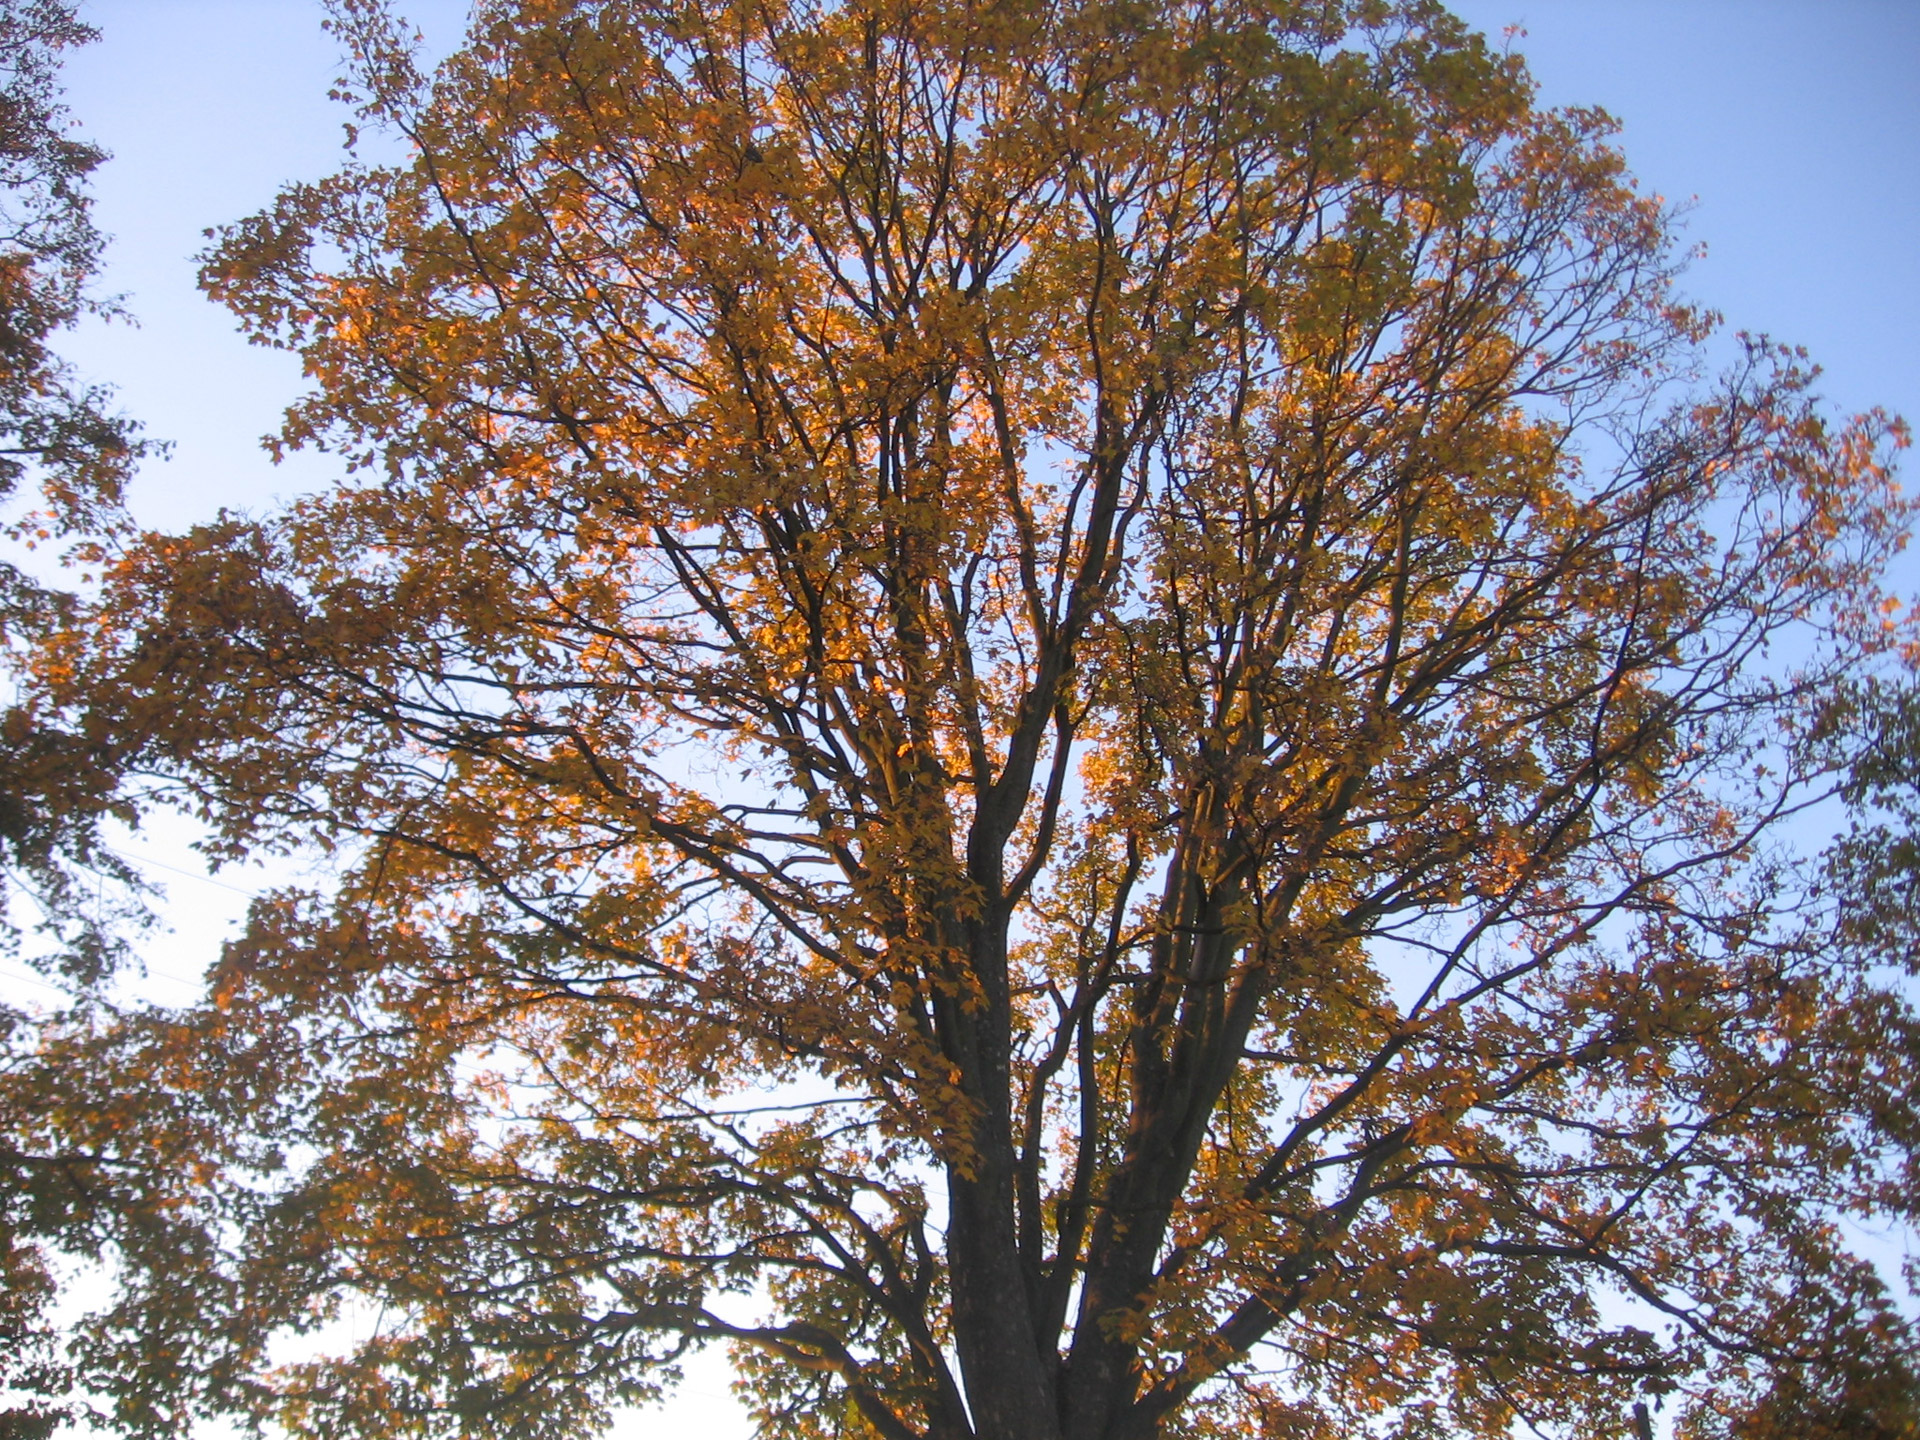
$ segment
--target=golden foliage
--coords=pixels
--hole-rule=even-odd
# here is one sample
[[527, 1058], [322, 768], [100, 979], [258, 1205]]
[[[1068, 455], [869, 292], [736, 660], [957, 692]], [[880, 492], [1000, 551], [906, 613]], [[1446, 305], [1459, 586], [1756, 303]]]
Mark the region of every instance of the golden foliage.
[[[298, 350], [314, 383], [283, 438], [337, 454], [354, 478], [285, 510], [127, 549], [96, 620], [48, 660], [48, 682], [183, 790], [229, 849], [322, 843], [341, 861], [336, 891], [264, 901], [191, 1021], [223, 1173], [251, 1198], [198, 1253], [193, 1366], [205, 1402], [254, 1406], [312, 1433], [573, 1435], [695, 1343], [728, 1341], [772, 1433], [1055, 1440], [1161, 1435], [1505, 1434], [1518, 1420], [1593, 1435], [1678, 1386], [1718, 1405], [1857, 1342], [1891, 1367], [1909, 1340], [1832, 1219], [1888, 1206], [1889, 1131], [1864, 1108], [1910, 1088], [1911, 1025], [1895, 1005], [1886, 1070], [1863, 1076], [1847, 1019], [1887, 1000], [1793, 925], [1796, 884], [1768, 840], [1833, 782], [1814, 735], [1822, 697], [1888, 647], [1876, 577], [1903, 534], [1883, 417], [1831, 426], [1794, 358], [1759, 345], [1711, 392], [1678, 390], [1707, 326], [1675, 297], [1665, 214], [1630, 187], [1599, 114], [1535, 110], [1524, 74], [1430, 3], [1357, 3], [496, 3], [430, 77], [373, 0], [337, 8], [366, 116], [407, 138], [412, 159], [297, 187], [219, 241], [206, 280], [258, 338]], [[188, 1384], [153, 1355], [179, 1276], [99, 1332], [102, 1378], [134, 1407]], [[274, 1369], [264, 1339], [350, 1296], [386, 1307], [374, 1337], [331, 1357]], [[220, 1092], [230, 1057], [262, 1057], [245, 1102]], [[100, 1044], [137, 1071], [149, 1049], [110, 1030]]]

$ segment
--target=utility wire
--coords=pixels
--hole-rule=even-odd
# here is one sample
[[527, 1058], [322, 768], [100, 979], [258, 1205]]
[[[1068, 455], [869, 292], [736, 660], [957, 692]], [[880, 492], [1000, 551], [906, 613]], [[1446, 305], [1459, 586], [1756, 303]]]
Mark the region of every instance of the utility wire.
[[258, 893], [214, 878], [203, 873], [198, 873], [149, 857], [122, 850], [112, 846], [103, 846], [107, 850], [123, 859], [139, 864], [149, 865], [201, 883], [214, 886], [251, 899], [260, 898]]
[[[109, 845], [103, 845], [109, 852], [136, 865], [149, 866], [253, 900], [260, 898], [257, 892], [147, 856]], [[26, 984], [68, 998], [73, 994], [70, 990], [31, 971], [17, 962], [0, 961], [0, 980]], [[204, 984], [204, 977], [192, 979], [149, 966], [143, 966], [144, 975], [196, 990]]]

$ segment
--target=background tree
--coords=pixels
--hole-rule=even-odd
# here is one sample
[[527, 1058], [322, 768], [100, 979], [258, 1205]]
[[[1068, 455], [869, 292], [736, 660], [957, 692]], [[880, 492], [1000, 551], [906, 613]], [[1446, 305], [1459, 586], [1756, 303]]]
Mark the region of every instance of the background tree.
[[[1884, 417], [1830, 425], [1793, 358], [1758, 345], [1719, 386], [1684, 393], [1705, 324], [1675, 299], [1665, 215], [1627, 183], [1600, 115], [1534, 111], [1524, 74], [1432, 5], [522, 4], [487, 8], [465, 47], [427, 78], [376, 4], [339, 7], [367, 118], [407, 137], [414, 158], [299, 187], [224, 238], [207, 278], [259, 337], [300, 350], [316, 383], [285, 438], [333, 450], [358, 478], [283, 511], [127, 547], [100, 610], [43, 656], [47, 700], [132, 748], [236, 852], [320, 843], [340, 862], [337, 886], [263, 900], [199, 1011], [120, 1022], [77, 1012], [14, 1086], [86, 1074], [108, 1099], [33, 1110], [101, 1160], [94, 1225], [126, 1258], [125, 1300], [85, 1332], [82, 1354], [127, 1427], [159, 1434], [193, 1406], [251, 1408], [312, 1432], [571, 1434], [654, 1384], [688, 1344], [730, 1341], [763, 1420], [786, 1435], [1095, 1437], [1619, 1430], [1635, 1395], [1688, 1388], [1698, 1420], [1908, 1364], [1911, 1342], [1874, 1269], [1846, 1251], [1840, 1212], [1907, 1214], [1908, 1054], [1863, 1051], [1864, 1016], [1900, 1005], [1795, 920], [1804, 890], [1769, 838], [1838, 780], [1818, 740], [1836, 687], [1890, 645], [1877, 577], [1902, 535]], [[373, 1308], [361, 1342], [275, 1366], [268, 1342], [357, 1296]], [[116, 1099], [166, 1080], [185, 1095], [152, 1117]]]
[[69, 523], [106, 521], [119, 494], [135, 444], [128, 422], [106, 414], [103, 391], [79, 387], [50, 347], [52, 337], [84, 315], [108, 309], [86, 293], [99, 261], [103, 240], [91, 224], [85, 180], [105, 154], [74, 135], [58, 98], [57, 77], [62, 51], [98, 38], [63, 0], [7, 0], [0, 8], [0, 231], [0, 485], [10, 494], [28, 477], [39, 483], [57, 519]]
[[[1853, 820], [1822, 858], [1824, 905], [1813, 911], [1799, 943], [1819, 952], [1828, 991], [1848, 997], [1795, 1039], [1802, 1048], [1827, 1050], [1829, 1058], [1815, 1069], [1864, 1099], [1836, 1110], [1835, 1124], [1856, 1123], [1849, 1143], [1881, 1147], [1887, 1161], [1882, 1205], [1897, 1212], [1914, 1194], [1915, 1057], [1920, 1054], [1920, 1027], [1905, 997], [1920, 961], [1920, 910], [1915, 891], [1920, 855], [1920, 693], [1910, 683], [1850, 685], [1835, 701], [1815, 742], [1846, 769], [1845, 795]], [[1871, 1348], [1859, 1354], [1834, 1353], [1828, 1365], [1781, 1372], [1755, 1402], [1701, 1415], [1698, 1433], [1735, 1440], [1841, 1440], [1892, 1440], [1920, 1433], [1915, 1373], [1909, 1366], [1884, 1364], [1884, 1351]]]
[[[74, 135], [58, 96], [58, 68], [64, 51], [97, 38], [66, 0], [0, 0], [0, 498], [17, 501], [4, 531], [9, 540], [34, 544], [103, 533], [119, 525], [122, 488], [144, 447], [132, 422], [110, 412], [107, 391], [80, 383], [52, 348], [55, 337], [85, 315], [116, 314], [114, 306], [88, 294], [104, 241], [91, 222], [85, 180], [105, 154]], [[113, 941], [100, 916], [73, 903], [76, 883], [91, 895], [100, 876], [131, 880], [86, 823], [113, 794], [111, 769], [14, 696], [0, 713], [0, 864], [13, 891], [29, 894], [81, 973], [100, 974]], [[0, 560], [0, 662], [9, 675], [31, 635], [61, 621], [66, 597], [7, 561]]]
[[[62, 53], [96, 37], [65, 0], [0, 0], [0, 501], [12, 501], [0, 527], [8, 542], [37, 545], [95, 535], [118, 525], [121, 490], [143, 448], [134, 425], [109, 411], [106, 391], [79, 383], [52, 348], [55, 337], [85, 315], [113, 313], [113, 306], [88, 295], [104, 241], [91, 223], [85, 180], [105, 155], [74, 135], [57, 95]], [[0, 806], [0, 951], [15, 954], [24, 930], [37, 927], [44, 944], [36, 960], [61, 963], [70, 979], [99, 980], [119, 953], [134, 878], [100, 840], [98, 821], [115, 803], [116, 774], [106, 750], [83, 742], [14, 685], [36, 638], [71, 622], [71, 597], [0, 558]], [[0, 1087], [0, 1279], [0, 1386], [58, 1393], [66, 1383], [50, 1330], [55, 1274], [38, 1238], [61, 1224], [48, 1153], [37, 1149]], [[0, 1010], [0, 1077], [35, 1044], [35, 1019], [7, 999]], [[52, 1431], [58, 1413], [41, 1407], [9, 1408], [0, 1394], [0, 1435], [36, 1436]]]

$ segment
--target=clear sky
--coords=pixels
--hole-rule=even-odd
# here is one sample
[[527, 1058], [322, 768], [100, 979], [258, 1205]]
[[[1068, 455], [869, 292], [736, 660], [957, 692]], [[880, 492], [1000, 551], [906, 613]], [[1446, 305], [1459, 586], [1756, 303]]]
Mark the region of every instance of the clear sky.
[[[1844, 410], [1876, 405], [1920, 415], [1920, 0], [1455, 0], [1466, 19], [1496, 36], [1511, 24], [1548, 103], [1602, 105], [1624, 124], [1621, 143], [1647, 191], [1693, 203], [1687, 233], [1708, 248], [1686, 287], [1738, 328], [1805, 345], [1827, 370], [1826, 394]], [[69, 62], [69, 102], [84, 131], [115, 153], [96, 179], [99, 221], [115, 237], [103, 288], [122, 293], [140, 328], [92, 326], [64, 346], [89, 377], [117, 384], [125, 407], [175, 447], [172, 460], [151, 465], [136, 486], [135, 505], [144, 522], [171, 529], [227, 506], [255, 509], [327, 479], [325, 459], [298, 458], [276, 473], [257, 446], [299, 384], [297, 361], [243, 344], [223, 313], [198, 296], [193, 258], [206, 229], [263, 207], [283, 180], [322, 176], [338, 161], [343, 113], [324, 98], [336, 65], [316, 0], [85, 0], [83, 11], [105, 38]], [[153, 962], [160, 973], [197, 974], [253, 878], [229, 870], [220, 885], [174, 878], [177, 933]], [[700, 1370], [671, 1415], [634, 1423], [628, 1433], [697, 1431], [707, 1440], [746, 1435], [715, 1370]], [[465, 0], [398, 0], [437, 50], [457, 39]], [[141, 839], [142, 852], [169, 866], [194, 866], [163, 829]]]
[[1690, 292], [1725, 315], [1729, 329], [1760, 332], [1806, 347], [1827, 372], [1826, 394], [1849, 411], [1879, 404], [1920, 422], [1920, 0], [1453, 0], [1454, 11], [1495, 38], [1510, 25], [1524, 29], [1510, 41], [1526, 58], [1548, 104], [1601, 106], [1622, 123], [1621, 145], [1646, 191], [1692, 204], [1686, 232], [1708, 250], [1689, 275]]

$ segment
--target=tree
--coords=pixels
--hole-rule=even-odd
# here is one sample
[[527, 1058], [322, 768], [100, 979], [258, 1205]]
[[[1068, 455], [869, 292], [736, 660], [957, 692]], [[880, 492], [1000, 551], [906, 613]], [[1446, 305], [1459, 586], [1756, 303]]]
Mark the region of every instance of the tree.
[[[263, 898], [193, 1012], [75, 1016], [16, 1077], [16, 1093], [82, 1074], [109, 1099], [33, 1107], [91, 1167], [90, 1233], [121, 1246], [125, 1299], [83, 1333], [83, 1354], [129, 1430], [160, 1434], [192, 1406], [252, 1408], [308, 1433], [571, 1435], [658, 1384], [689, 1346], [724, 1341], [773, 1433], [1082, 1440], [1161, 1435], [1623, 1433], [1635, 1396], [1691, 1395], [1701, 1419], [1913, 1360], [1882, 1276], [1846, 1248], [1842, 1214], [1908, 1216], [1912, 1050], [1864, 1055], [1849, 1023], [1903, 1003], [1802, 921], [1812, 894], [1780, 836], [1839, 782], [1833, 697], [1898, 645], [1878, 576], [1904, 535], [1886, 417], [1827, 421], [1795, 356], [1755, 342], [1720, 384], [1689, 389], [1709, 323], [1677, 299], [1667, 214], [1631, 188], [1599, 113], [1536, 110], [1524, 72], [1430, 3], [1104, 3], [496, 3], [431, 76], [374, 0], [337, 7], [365, 118], [405, 137], [411, 158], [298, 187], [222, 238], [205, 273], [256, 338], [301, 352], [314, 383], [284, 436], [338, 455], [350, 478], [266, 518], [235, 517], [123, 550], [99, 608], [45, 654], [45, 693], [211, 826], [215, 854], [321, 845], [337, 882]], [[364, 1304], [357, 1340], [276, 1365], [273, 1335], [317, 1326]], [[177, 1091], [158, 1118], [114, 1098]]]
[[72, 135], [55, 87], [61, 53], [98, 37], [63, 0], [7, 0], [0, 8], [0, 494], [10, 494], [30, 475], [39, 480], [59, 520], [102, 522], [118, 495], [137, 444], [128, 422], [106, 414], [103, 391], [78, 387], [50, 347], [51, 338], [83, 315], [109, 309], [87, 295], [104, 243], [91, 222], [85, 181], [105, 153]]
[[[1806, 938], [1839, 953], [1833, 985], [1851, 988], [1847, 1004], [1834, 1006], [1801, 1043], [1826, 1047], [1832, 1055], [1830, 1074], [1865, 1102], [1859, 1137], [1901, 1156], [1888, 1175], [1891, 1196], [1910, 1195], [1914, 1184], [1914, 1057], [1920, 1054], [1920, 1026], [1900, 994], [1920, 966], [1920, 910], [1914, 890], [1920, 862], [1920, 690], [1906, 684], [1854, 684], [1833, 699], [1817, 742], [1843, 767], [1852, 822], [1821, 858], [1827, 906], [1811, 923]], [[1827, 1364], [1779, 1373], [1758, 1400], [1702, 1417], [1699, 1434], [1742, 1440], [1902, 1440], [1920, 1433], [1919, 1382], [1910, 1366], [1885, 1364], [1884, 1352], [1871, 1347], [1855, 1354], [1838, 1348]]]
[[[54, 338], [86, 314], [111, 314], [114, 307], [88, 294], [104, 242], [90, 219], [86, 180], [104, 153], [73, 135], [58, 97], [57, 74], [64, 51], [96, 38], [64, 0], [0, 0], [0, 501], [15, 501], [0, 530], [11, 544], [72, 540], [117, 526], [122, 488], [144, 447], [133, 424], [109, 411], [106, 391], [78, 383], [53, 349]], [[136, 879], [101, 843], [97, 822], [113, 803], [118, 778], [104, 754], [81, 744], [34, 701], [11, 693], [0, 700], [0, 953], [17, 953], [22, 912], [38, 908], [41, 931], [70, 979], [98, 980], [117, 958], [135, 907], [126, 903]], [[0, 1102], [0, 1386], [59, 1392], [66, 1372], [53, 1351], [50, 1310], [57, 1286], [40, 1242], [51, 1207], [43, 1156], [24, 1147], [8, 1103]], [[0, 560], [0, 677], [12, 685], [35, 639], [71, 621], [71, 598], [7, 560]], [[56, 1412], [8, 1407], [0, 1392], [0, 1436], [39, 1437], [55, 1428]], [[37, 1030], [31, 1015], [12, 1003], [0, 1002], [0, 1047], [31, 1050]], [[107, 881], [116, 900], [101, 898]]]
[[[0, 0], [0, 500], [18, 498], [23, 487], [37, 491], [37, 504], [11, 515], [3, 530], [9, 541], [33, 544], [109, 531], [119, 525], [122, 488], [145, 447], [131, 421], [108, 411], [108, 391], [79, 383], [52, 347], [55, 337], [87, 314], [112, 315], [116, 308], [88, 293], [105, 242], [91, 221], [86, 181], [105, 153], [73, 135], [56, 86], [62, 53], [97, 37], [66, 0]], [[88, 817], [97, 816], [117, 781], [107, 768], [29, 707], [15, 702], [0, 710], [0, 871], [8, 882], [0, 892], [31, 895], [68, 949], [72, 969], [98, 976], [114, 946], [110, 927], [92, 924], [72, 902], [78, 877], [112, 876], [119, 887], [133, 879], [100, 845]], [[16, 648], [61, 618], [66, 597], [8, 561], [0, 561], [0, 665], [11, 674]]]

